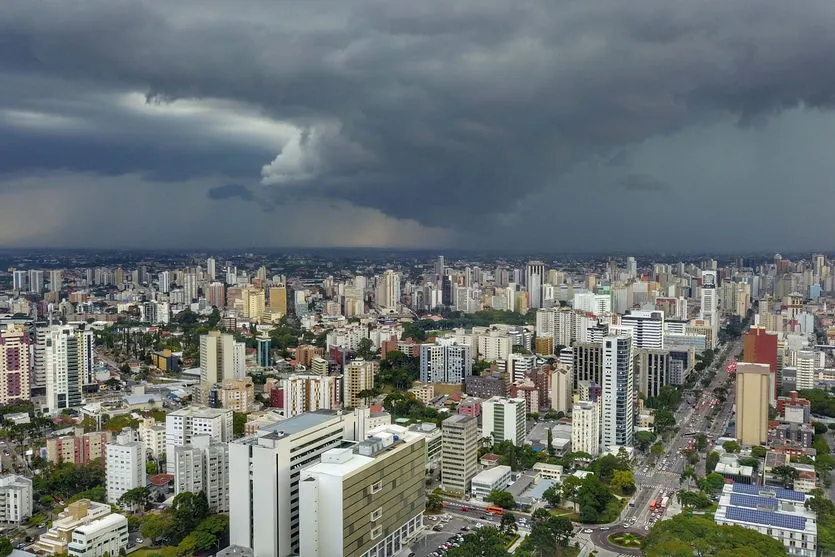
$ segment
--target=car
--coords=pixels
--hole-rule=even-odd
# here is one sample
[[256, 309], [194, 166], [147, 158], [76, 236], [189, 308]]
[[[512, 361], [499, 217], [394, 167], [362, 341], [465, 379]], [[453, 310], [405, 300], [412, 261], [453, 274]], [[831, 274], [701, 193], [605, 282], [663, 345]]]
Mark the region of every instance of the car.
[[460, 510], [464, 512], [465, 512], [469, 511], [469, 507], [465, 506], [462, 506]]
[[144, 541], [141, 537], [137, 537], [136, 539], [136, 543], [138, 544], [142, 544]]
[[593, 532], [594, 531], [588, 528], [587, 528], [583, 530], [583, 534], [584, 533], [588, 534]]
[[600, 527], [602, 528], [598, 528], [602, 531], [606, 531], [610, 529], [609, 527]]

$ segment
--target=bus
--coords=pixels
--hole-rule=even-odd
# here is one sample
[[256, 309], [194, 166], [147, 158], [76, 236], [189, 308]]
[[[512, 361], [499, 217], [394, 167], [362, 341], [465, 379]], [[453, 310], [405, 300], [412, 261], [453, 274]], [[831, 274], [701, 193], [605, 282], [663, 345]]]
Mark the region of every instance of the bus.
[[650, 505], [649, 507], [650, 511], [654, 511], [656, 508], [657, 503], [655, 499], [654, 499], [650, 501]]
[[495, 506], [489, 506], [486, 508], [486, 512], [490, 514], [501, 515], [503, 515], [504, 511], [505, 510], [501, 507]]
[[660, 504], [661, 508], [662, 509], [666, 509], [668, 505], [669, 501], [669, 497], [665, 497], [667, 496], [663, 497]]

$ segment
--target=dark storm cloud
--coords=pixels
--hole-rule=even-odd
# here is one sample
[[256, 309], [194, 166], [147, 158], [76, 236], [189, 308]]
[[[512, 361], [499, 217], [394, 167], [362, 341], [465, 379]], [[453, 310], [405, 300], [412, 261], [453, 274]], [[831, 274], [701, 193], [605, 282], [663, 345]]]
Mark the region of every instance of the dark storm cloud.
[[668, 185], [662, 182], [656, 178], [648, 174], [629, 174], [622, 180], [623, 186], [626, 190], [637, 191], [651, 191], [655, 192], [660, 191], [667, 191], [670, 189]]
[[207, 196], [211, 199], [215, 200], [238, 199], [246, 201], [251, 201], [255, 200], [255, 195], [250, 189], [245, 186], [238, 184], [228, 184], [226, 185], [218, 186], [211, 189], [207, 192]]
[[[257, 106], [274, 120], [291, 123], [300, 130], [298, 136], [250, 169], [280, 201], [333, 197], [432, 225], [468, 227], [484, 215], [504, 212], [509, 203], [559, 186], [559, 177], [578, 163], [596, 156], [617, 161], [622, 148], [696, 125], [727, 119], [750, 124], [800, 104], [829, 109], [835, 99], [835, 33], [835, 4], [829, 0], [768, 4], [747, 0], [686, 3], [655, 0], [641, 2], [554, 0], [472, 0], [408, 2], [373, 0], [303, 2], [274, 0], [245, 2], [100, 0], [55, 3], [38, 0], [5, 0], [0, 23], [0, 79], [36, 77], [50, 82], [42, 105], [69, 116], [75, 108], [60, 103], [64, 86], [140, 91], [157, 100], [229, 99]], [[218, 148], [206, 150], [187, 141], [179, 145], [185, 174], [216, 170], [220, 175], [246, 176], [253, 157], [232, 151], [225, 162]], [[153, 174], [157, 164], [168, 171], [177, 165], [142, 146], [124, 155]], [[652, 190], [660, 187], [636, 171], [622, 183], [627, 190]], [[154, 135], [143, 135], [140, 143], [155, 143]]]

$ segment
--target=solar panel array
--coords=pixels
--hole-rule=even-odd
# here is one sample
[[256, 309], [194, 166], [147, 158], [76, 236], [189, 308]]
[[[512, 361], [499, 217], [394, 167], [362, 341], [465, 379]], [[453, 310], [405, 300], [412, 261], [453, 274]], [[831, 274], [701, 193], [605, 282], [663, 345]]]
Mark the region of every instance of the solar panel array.
[[770, 492], [775, 494], [777, 499], [799, 502], [804, 502], [805, 498], [804, 494], [798, 492], [777, 487], [765, 486], [759, 486], [737, 483], [733, 483], [733, 492], [751, 495], [758, 495], [762, 492]]
[[730, 504], [735, 507], [741, 507], [765, 510], [776, 511], [778, 507], [777, 499], [760, 497], [751, 495], [737, 494], [735, 493], [730, 495]]
[[785, 514], [738, 507], [728, 507], [726, 511], [726, 518], [730, 520], [752, 523], [768, 526], [773, 526], [778, 528], [796, 530], [804, 530], [805, 526], [806, 518]]

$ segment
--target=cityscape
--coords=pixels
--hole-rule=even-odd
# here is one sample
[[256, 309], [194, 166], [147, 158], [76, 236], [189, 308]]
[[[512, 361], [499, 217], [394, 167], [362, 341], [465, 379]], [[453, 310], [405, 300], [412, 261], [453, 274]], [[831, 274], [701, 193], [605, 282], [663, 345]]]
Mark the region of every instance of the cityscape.
[[391, 556], [716, 554], [751, 547], [755, 554], [811, 557], [835, 551], [831, 448], [835, 426], [835, 309], [835, 261], [824, 253], [710, 258], [566, 256], [532, 259], [517, 255], [450, 256], [395, 250], [301, 250], [224, 253], [41, 250], [0, 252], [0, 404], [2, 444], [0, 491], [1, 550], [18, 555]]

